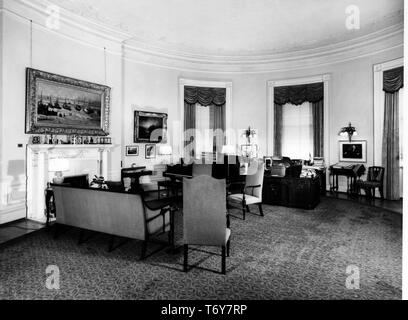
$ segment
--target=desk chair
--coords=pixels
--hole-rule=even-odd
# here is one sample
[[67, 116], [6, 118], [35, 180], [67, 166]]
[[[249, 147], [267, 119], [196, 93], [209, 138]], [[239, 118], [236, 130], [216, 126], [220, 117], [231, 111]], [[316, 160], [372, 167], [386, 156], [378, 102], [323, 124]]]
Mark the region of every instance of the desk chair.
[[222, 274], [226, 274], [226, 256], [229, 256], [230, 248], [230, 238], [231, 232], [228, 227], [226, 207], [226, 184], [225, 180], [218, 180], [206, 175], [202, 175], [191, 179], [184, 179], [183, 184], [183, 212], [184, 234], [184, 272], [188, 272], [188, 255], [189, 245], [217, 246], [222, 248], [221, 252], [222, 260]]
[[[258, 205], [259, 210], [261, 216], [264, 216], [262, 206], [262, 192], [264, 176], [265, 166], [263, 162], [255, 161], [250, 164], [249, 171], [242, 189], [241, 193], [233, 194], [227, 196], [228, 205], [233, 204], [237, 204], [241, 205], [242, 209], [243, 217], [244, 221], [246, 216], [246, 211], [250, 212], [249, 209], [249, 205]], [[256, 172], [251, 172], [251, 166], [257, 166]]]

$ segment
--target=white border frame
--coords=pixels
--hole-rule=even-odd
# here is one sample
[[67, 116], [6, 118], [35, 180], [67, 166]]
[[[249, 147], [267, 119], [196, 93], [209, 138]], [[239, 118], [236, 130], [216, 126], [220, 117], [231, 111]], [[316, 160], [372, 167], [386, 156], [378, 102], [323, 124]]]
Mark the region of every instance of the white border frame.
[[383, 89], [383, 75], [384, 71], [403, 66], [404, 64], [403, 58], [399, 58], [394, 60], [374, 65], [373, 67], [374, 77], [374, 105], [373, 128], [373, 134], [374, 138], [373, 145], [373, 162], [374, 166], [382, 166], [382, 143], [383, 133], [384, 109], [384, 103], [385, 95]]
[[306, 84], [323, 82], [324, 86], [324, 158], [326, 164], [330, 163], [330, 124], [329, 120], [331, 95], [329, 83], [331, 79], [331, 74], [323, 74], [323, 75], [299, 78], [284, 80], [276, 80], [268, 81], [267, 85], [268, 87], [267, 127], [267, 155], [272, 157], [274, 148], [274, 87]]
[[[231, 139], [230, 135], [232, 126], [232, 81], [221, 81], [199, 80], [188, 79], [184, 78], [179, 78], [179, 122], [180, 120], [179, 130], [180, 136], [176, 139], [173, 140], [173, 150], [177, 150], [180, 157], [184, 156], [184, 142], [183, 144], [184, 136], [184, 87], [187, 86], [208, 87], [211, 88], [226, 88], [226, 128], [225, 132], [226, 136], [226, 144], [228, 145]], [[176, 141], [179, 141], [179, 146], [175, 145]]]
[[[128, 145], [124, 148], [126, 148], [126, 157], [130, 157], [139, 156], [139, 146], [137, 145]], [[129, 149], [132, 148], [137, 148], [137, 154], [129, 154]]]
[[[351, 142], [347, 140], [340, 140], [339, 143], [339, 161], [342, 162], [346, 162], [363, 163], [367, 163], [367, 140], [359, 140], [351, 141]], [[347, 158], [343, 158], [342, 153], [342, 146], [347, 144], [349, 145], [354, 144], [361, 144], [362, 146], [362, 158], [361, 160], [357, 159]]]

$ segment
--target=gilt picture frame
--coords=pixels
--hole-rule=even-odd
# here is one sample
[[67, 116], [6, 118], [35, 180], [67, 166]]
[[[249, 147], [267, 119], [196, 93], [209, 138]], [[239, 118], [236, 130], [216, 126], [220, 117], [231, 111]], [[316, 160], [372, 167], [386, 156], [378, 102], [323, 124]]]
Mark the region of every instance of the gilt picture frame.
[[165, 113], [150, 112], [138, 111], [134, 111], [134, 143], [166, 143], [167, 139], [167, 121], [168, 115]]
[[51, 134], [107, 136], [109, 133], [111, 92], [111, 88], [107, 86], [76, 79], [30, 68], [26, 68], [26, 120], [25, 133], [30, 134]]

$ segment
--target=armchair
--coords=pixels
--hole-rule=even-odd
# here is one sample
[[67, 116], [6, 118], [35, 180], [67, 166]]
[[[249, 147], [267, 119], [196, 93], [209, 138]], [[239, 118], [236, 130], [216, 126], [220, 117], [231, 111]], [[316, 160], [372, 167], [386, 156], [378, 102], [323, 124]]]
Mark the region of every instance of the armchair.
[[264, 174], [265, 167], [263, 162], [255, 161], [249, 166], [256, 166], [256, 172], [252, 173], [251, 171], [246, 177], [245, 184], [243, 185], [241, 193], [233, 194], [227, 196], [228, 205], [233, 204], [240, 204], [242, 208], [243, 220], [245, 220], [246, 215], [246, 211], [250, 212], [249, 205], [258, 205], [259, 210], [261, 216], [264, 216], [262, 206], [262, 190], [263, 186]]
[[221, 250], [222, 262], [222, 274], [226, 274], [226, 256], [229, 256], [230, 250], [230, 238], [231, 232], [228, 226], [228, 215], [226, 211], [226, 184], [225, 180], [218, 180], [206, 175], [202, 175], [191, 179], [184, 179], [183, 184], [183, 214], [184, 236], [184, 271], [188, 272], [188, 257], [189, 245], [219, 246], [223, 249]]

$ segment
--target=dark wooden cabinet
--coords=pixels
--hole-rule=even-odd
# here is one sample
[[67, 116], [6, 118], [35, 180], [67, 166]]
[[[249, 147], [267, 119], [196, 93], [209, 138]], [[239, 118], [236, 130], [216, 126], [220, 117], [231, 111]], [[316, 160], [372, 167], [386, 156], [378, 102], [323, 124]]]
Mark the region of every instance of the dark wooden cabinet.
[[281, 177], [269, 176], [265, 175], [263, 189], [263, 203], [267, 204], [301, 208], [308, 209], [313, 209], [320, 203], [321, 186], [320, 188], [321, 177], [317, 176], [313, 178], [303, 178]]

